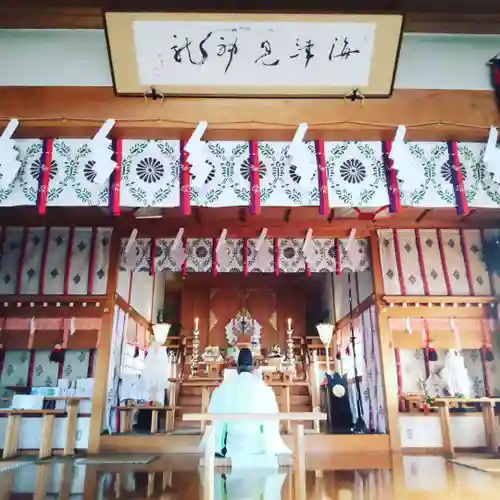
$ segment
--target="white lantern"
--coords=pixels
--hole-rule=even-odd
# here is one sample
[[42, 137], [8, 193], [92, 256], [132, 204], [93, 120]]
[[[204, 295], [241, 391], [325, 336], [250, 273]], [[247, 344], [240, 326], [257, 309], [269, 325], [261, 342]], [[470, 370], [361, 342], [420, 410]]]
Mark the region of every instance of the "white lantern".
[[161, 347], [165, 342], [167, 338], [169, 331], [171, 327], [171, 324], [167, 323], [158, 323], [160, 324], [156, 324], [152, 325], [153, 332], [155, 340]]
[[324, 345], [326, 349], [326, 358], [327, 372], [330, 373], [330, 365], [329, 348], [333, 337], [334, 325], [331, 323], [321, 323], [316, 326], [320, 339]]

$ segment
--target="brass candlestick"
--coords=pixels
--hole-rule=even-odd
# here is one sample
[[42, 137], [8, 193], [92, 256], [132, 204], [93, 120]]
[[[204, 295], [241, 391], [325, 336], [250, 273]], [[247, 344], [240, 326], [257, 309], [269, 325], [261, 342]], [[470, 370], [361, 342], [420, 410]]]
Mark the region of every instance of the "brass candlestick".
[[295, 371], [295, 360], [294, 347], [292, 335], [294, 330], [288, 327], [287, 334], [287, 339], [286, 344], [287, 344], [285, 365], [286, 365], [288, 371], [294, 373]]
[[195, 328], [193, 331], [193, 348], [191, 364], [191, 377], [195, 377], [196, 376], [198, 372], [199, 356], [199, 348], [200, 344], [199, 337], [199, 329]]

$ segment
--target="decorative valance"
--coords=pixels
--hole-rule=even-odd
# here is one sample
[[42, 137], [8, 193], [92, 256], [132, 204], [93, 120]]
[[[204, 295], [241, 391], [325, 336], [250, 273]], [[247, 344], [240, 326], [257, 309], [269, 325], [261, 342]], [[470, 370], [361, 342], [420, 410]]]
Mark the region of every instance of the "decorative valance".
[[[307, 142], [308, 164], [295, 165], [290, 153], [290, 142], [207, 142], [206, 169], [195, 168], [205, 178], [196, 180], [188, 156], [181, 141], [121, 140], [112, 141], [116, 168], [108, 179], [99, 182], [99, 151], [93, 151], [94, 143], [87, 139], [64, 139], [52, 140], [26, 139], [14, 141], [19, 154], [20, 166], [10, 183], [1, 182], [2, 173], [12, 166], [0, 165], [0, 206], [38, 205], [42, 214], [47, 206], [107, 206], [117, 215], [122, 207], [180, 207], [184, 214], [189, 214], [192, 206], [220, 207], [249, 205], [257, 215], [261, 206], [318, 206], [321, 213], [327, 215], [330, 208], [354, 208], [379, 210], [385, 206], [396, 212], [401, 206], [426, 207], [500, 207], [499, 181], [483, 162], [485, 144], [440, 142], [405, 143], [412, 161], [397, 163], [389, 159], [391, 142]], [[110, 161], [103, 152], [102, 164]]]
[[457, 229], [449, 229], [435, 230], [431, 229], [411, 230], [379, 230], [378, 234], [384, 284], [384, 290], [387, 295], [426, 295], [487, 296], [492, 294], [496, 284], [493, 277], [489, 276], [482, 258], [483, 243], [485, 236], [484, 231], [472, 229], [461, 230]]
[[[217, 242], [211, 239], [194, 239], [188, 238], [184, 240], [185, 258], [183, 262], [171, 255], [171, 249], [175, 239], [171, 238], [152, 239], [139, 237], [135, 242], [132, 250], [125, 254], [127, 239], [122, 240], [121, 270], [154, 272], [164, 270], [187, 273], [194, 272], [212, 272], [270, 273], [347, 272], [353, 270], [362, 271], [370, 268], [369, 245], [368, 241], [363, 239], [356, 240], [352, 243], [353, 247], [346, 251], [347, 239], [314, 239], [310, 241], [315, 252], [311, 252], [311, 264], [306, 265], [306, 260], [302, 250], [305, 239], [266, 239], [258, 252], [255, 250], [259, 239], [226, 239], [229, 260], [223, 268], [213, 264]], [[349, 254], [357, 250], [360, 255], [359, 264], [354, 268], [349, 259]]]
[[112, 229], [103, 227], [96, 228], [82, 227], [73, 228], [63, 227], [26, 227], [0, 227], [0, 246], [1, 250], [0, 267], [0, 295], [104, 295], [106, 291], [109, 261], [110, 240]]

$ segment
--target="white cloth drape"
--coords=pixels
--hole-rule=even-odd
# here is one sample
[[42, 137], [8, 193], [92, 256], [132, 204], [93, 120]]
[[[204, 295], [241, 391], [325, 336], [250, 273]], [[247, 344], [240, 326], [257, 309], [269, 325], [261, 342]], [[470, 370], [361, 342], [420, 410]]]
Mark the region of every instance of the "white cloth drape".
[[161, 347], [154, 339], [148, 349], [148, 354], [144, 362], [144, 367], [141, 377], [143, 398], [148, 401], [153, 401], [164, 405], [166, 391], [169, 385], [168, 379], [170, 362], [165, 347]]
[[464, 359], [460, 352], [454, 349], [450, 349], [447, 354], [445, 361], [445, 365], [442, 372], [442, 376], [450, 396], [457, 396], [472, 397], [472, 384], [466, 368]]

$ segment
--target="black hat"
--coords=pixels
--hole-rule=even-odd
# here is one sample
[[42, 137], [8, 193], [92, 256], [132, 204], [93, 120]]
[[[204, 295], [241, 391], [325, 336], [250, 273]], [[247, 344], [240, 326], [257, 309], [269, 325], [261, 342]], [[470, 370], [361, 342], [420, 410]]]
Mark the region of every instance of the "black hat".
[[239, 351], [238, 360], [238, 366], [252, 366], [253, 364], [253, 358], [251, 350], [247, 348], [243, 348]]

